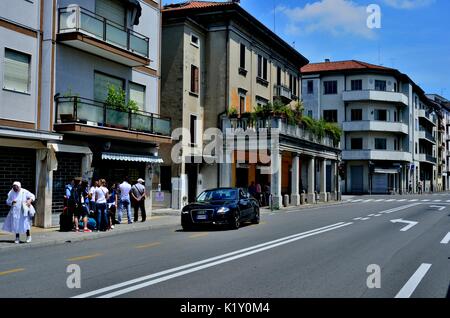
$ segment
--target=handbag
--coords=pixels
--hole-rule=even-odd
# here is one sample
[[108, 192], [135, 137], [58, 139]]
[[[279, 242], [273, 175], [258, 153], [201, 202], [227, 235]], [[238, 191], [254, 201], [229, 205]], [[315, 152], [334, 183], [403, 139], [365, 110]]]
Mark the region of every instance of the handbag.
[[35, 216], [36, 212], [36, 211], [33, 205], [30, 205], [29, 208], [25, 202], [22, 205], [23, 212], [24, 216], [28, 216], [32, 218]]

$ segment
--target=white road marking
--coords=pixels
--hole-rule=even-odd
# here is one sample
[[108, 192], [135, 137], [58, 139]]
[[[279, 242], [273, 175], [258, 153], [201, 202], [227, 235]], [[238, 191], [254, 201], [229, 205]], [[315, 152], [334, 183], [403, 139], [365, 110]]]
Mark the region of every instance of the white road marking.
[[[96, 290], [75, 296], [72, 298], [85, 298], [97, 295], [152, 279], [153, 280], [102, 296], [104, 298], [117, 296], [161, 282], [173, 278], [214, 266], [263, 251], [269, 249], [296, 241], [305, 238], [341, 228], [353, 224], [352, 222], [345, 223], [341, 222], [336, 224], [331, 225], [301, 233], [296, 234], [246, 248], [200, 261], [188, 264], [138, 278]], [[165, 276], [157, 279], [153, 279], [161, 276]], [[171, 273], [179, 272], [175, 274], [171, 274]]]
[[416, 199], [411, 199], [413, 200], [409, 200], [409, 202], [417, 202], [420, 200]]
[[380, 215], [382, 214], [376, 214], [373, 216], [378, 217], [382, 216]]
[[442, 202], [442, 200], [433, 200], [433, 202]]
[[421, 200], [421, 202], [430, 202], [430, 200], [426, 199], [425, 200]]
[[368, 217], [373, 217], [374, 215], [375, 214], [372, 214], [368, 215]]
[[395, 297], [396, 298], [410, 298], [413, 293], [432, 265], [431, 264], [427, 264], [423, 263], [408, 281]]
[[448, 203], [450, 203], [450, 200], [445, 201]]
[[370, 202], [371, 202], [375, 199], [370, 199], [362, 201], [365, 203]]
[[440, 211], [442, 211], [446, 209], [446, 207], [445, 206], [441, 206], [433, 205], [434, 206], [430, 206], [430, 208], [435, 208], [439, 210]]
[[412, 203], [414, 204], [405, 205], [407, 206], [402, 206], [390, 209], [385, 211], [380, 212], [378, 213], [384, 214], [388, 214], [396, 212], [410, 208], [415, 206], [422, 205], [419, 203]]
[[440, 243], [443, 244], [448, 244], [450, 241], [450, 232], [449, 232]]
[[386, 200], [384, 199], [380, 199], [378, 200], [374, 201], [376, 202], [382, 202]]
[[362, 199], [361, 199], [357, 200], [354, 200], [350, 202], [357, 203], [362, 201]]
[[359, 218], [355, 218], [352, 220], [357, 221], [358, 221], [362, 219], [362, 217], [357, 217]]
[[397, 200], [397, 202], [404, 202], [408, 200], [405, 199], [400, 199], [402, 200]]
[[405, 232], [412, 228], [413, 227], [419, 223], [417, 222], [404, 220], [402, 219], [397, 219], [395, 220], [391, 220], [391, 222], [395, 224], [396, 223], [403, 223], [408, 224], [408, 225], [400, 230], [400, 231]]
[[370, 218], [361, 218], [362, 221], [366, 221], [371, 219]]

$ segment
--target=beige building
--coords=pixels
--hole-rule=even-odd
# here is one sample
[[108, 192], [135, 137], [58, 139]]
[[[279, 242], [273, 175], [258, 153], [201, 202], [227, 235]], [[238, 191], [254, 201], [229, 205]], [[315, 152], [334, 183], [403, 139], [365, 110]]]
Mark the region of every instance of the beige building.
[[[275, 149], [273, 142], [269, 146], [272, 165], [249, 162], [249, 158], [256, 150], [249, 147], [241, 154], [227, 142], [223, 145], [225, 151], [230, 158], [245, 157], [240, 164], [234, 161], [224, 164], [207, 164], [202, 156], [204, 146], [210, 142], [203, 139], [203, 132], [209, 128], [248, 130], [253, 128], [246, 113], [251, 113], [256, 105], [264, 105], [277, 99], [284, 104], [296, 104], [300, 95], [300, 68], [308, 63], [307, 59], [248, 13], [236, 2], [202, 2], [192, 1], [180, 4], [166, 5], [163, 11], [162, 62], [162, 87], [161, 114], [172, 117], [173, 128], [184, 127], [185, 133], [180, 144], [174, 143], [174, 148], [162, 146], [161, 153], [168, 168], [172, 163], [171, 154], [175, 154], [178, 164], [172, 164], [172, 208], [177, 208], [193, 201], [198, 194], [209, 188], [234, 186], [246, 188], [252, 182], [262, 185], [270, 185], [275, 204], [280, 204], [282, 194], [291, 197], [291, 205], [300, 202], [299, 192], [303, 189], [312, 195], [316, 189], [325, 194], [327, 167], [329, 175], [336, 175], [336, 166], [340, 152], [327, 140], [307, 141], [303, 131], [297, 130], [281, 120], [259, 121], [258, 128], [281, 129], [280, 146]], [[314, 168], [316, 159], [320, 164], [319, 173], [322, 177], [322, 189], [314, 182], [317, 172]], [[230, 120], [226, 114], [234, 108], [239, 118]], [[263, 170], [271, 168], [274, 173], [264, 174]], [[329, 187], [336, 188], [330, 185], [336, 182], [328, 182]]]

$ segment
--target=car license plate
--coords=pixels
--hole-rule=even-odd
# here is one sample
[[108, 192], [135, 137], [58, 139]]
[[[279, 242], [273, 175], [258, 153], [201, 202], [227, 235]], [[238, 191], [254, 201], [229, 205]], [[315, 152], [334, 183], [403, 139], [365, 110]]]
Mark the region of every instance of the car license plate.
[[205, 215], [197, 215], [197, 220], [206, 220], [207, 218], [207, 216]]

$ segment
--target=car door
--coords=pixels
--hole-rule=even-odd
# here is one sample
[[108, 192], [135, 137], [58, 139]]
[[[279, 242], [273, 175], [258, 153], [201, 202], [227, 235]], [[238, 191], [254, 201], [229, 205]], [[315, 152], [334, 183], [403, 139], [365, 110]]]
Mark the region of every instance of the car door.
[[241, 218], [243, 219], [247, 219], [250, 217], [251, 209], [251, 204], [249, 199], [247, 195], [240, 189], [239, 192], [239, 206], [241, 213]]

